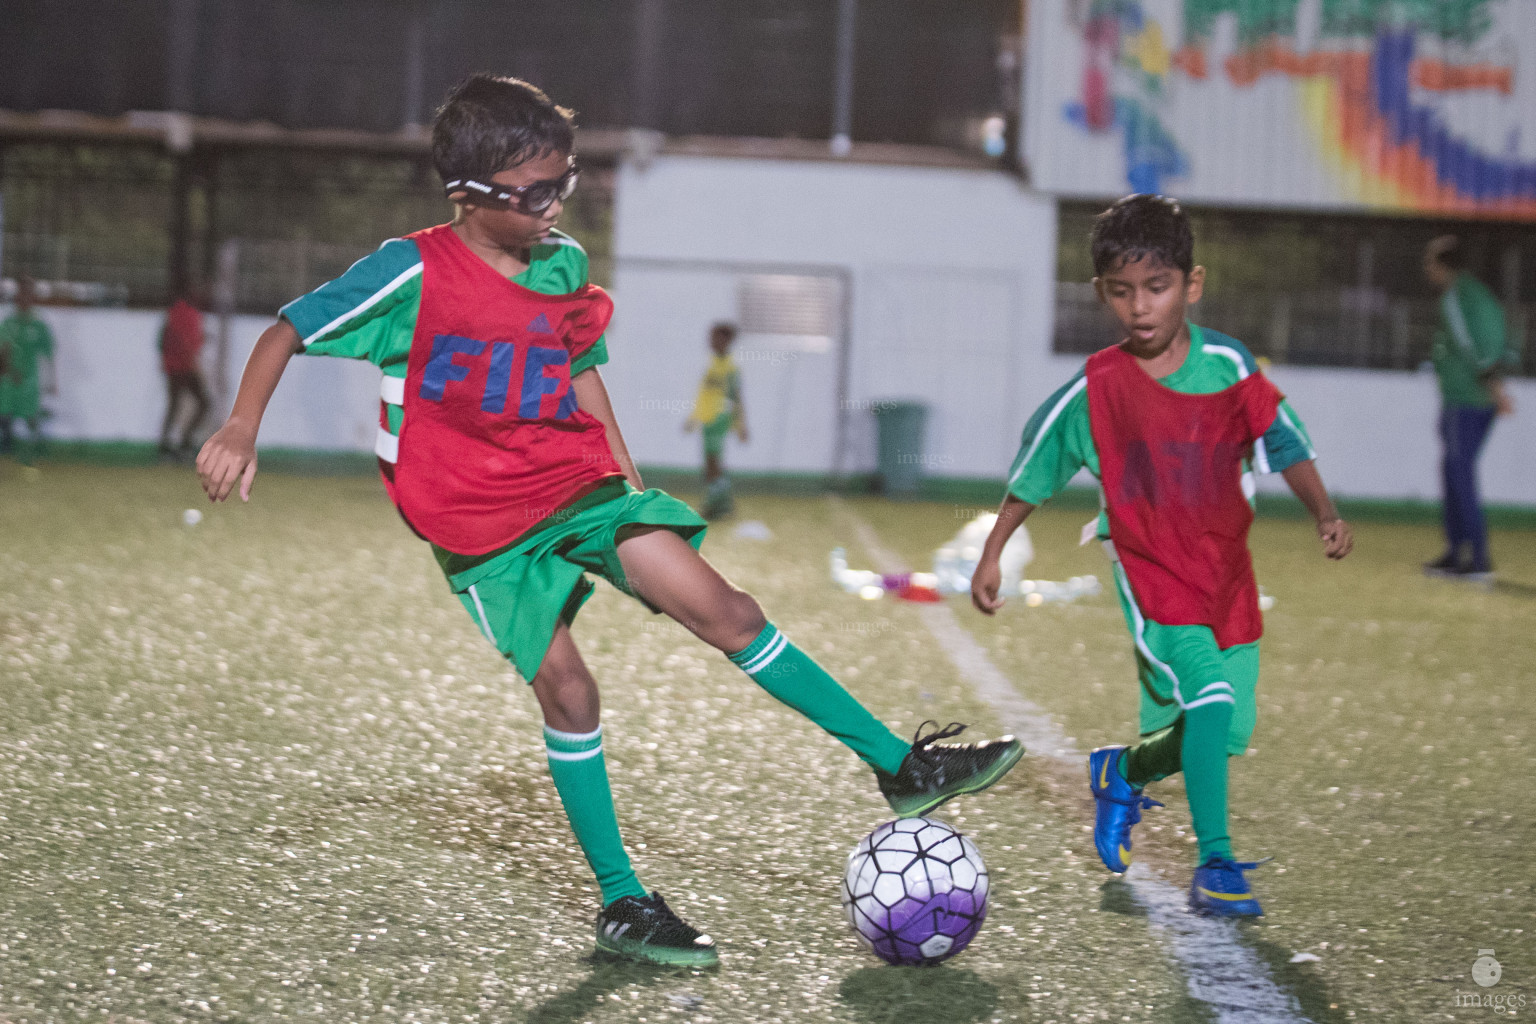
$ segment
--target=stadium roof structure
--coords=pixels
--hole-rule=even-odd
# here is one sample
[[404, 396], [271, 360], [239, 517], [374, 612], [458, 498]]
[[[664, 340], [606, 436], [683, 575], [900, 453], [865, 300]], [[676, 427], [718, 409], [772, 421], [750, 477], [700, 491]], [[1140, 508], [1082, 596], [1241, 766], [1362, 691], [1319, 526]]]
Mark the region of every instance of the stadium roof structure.
[[[327, 151], [412, 158], [429, 155], [430, 135], [420, 127], [390, 132], [371, 132], [349, 129], [317, 128], [293, 129], [262, 121], [243, 122], [164, 111], [131, 111], [117, 118], [67, 110], [47, 110], [31, 113], [0, 109], [0, 141], [158, 145], [178, 155], [200, 149], [279, 149], [297, 151]], [[819, 160], [874, 164], [997, 169], [999, 162], [980, 154], [944, 147], [855, 141], [845, 154], [834, 154], [825, 140], [700, 136], [668, 137], [656, 132], [634, 129], [580, 128], [577, 134], [577, 148], [585, 159], [598, 163], [613, 163], [625, 154], [666, 154], [729, 158]]]

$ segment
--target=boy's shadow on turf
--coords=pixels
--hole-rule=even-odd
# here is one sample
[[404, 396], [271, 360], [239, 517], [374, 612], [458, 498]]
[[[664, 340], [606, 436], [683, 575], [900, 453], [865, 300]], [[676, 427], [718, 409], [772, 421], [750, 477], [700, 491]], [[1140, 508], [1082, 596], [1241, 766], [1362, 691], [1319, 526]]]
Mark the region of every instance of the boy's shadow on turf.
[[873, 1024], [905, 1024], [917, 1020], [936, 1020], [956, 1024], [990, 1019], [997, 1006], [997, 988], [966, 968], [942, 967], [868, 967], [851, 972], [839, 985], [839, 997]]
[[1135, 899], [1130, 885], [1118, 875], [1107, 880], [1099, 887], [1101, 894], [1100, 911], [1125, 916], [1148, 917], [1147, 909]]
[[595, 955], [587, 959], [592, 972], [574, 987], [558, 993], [529, 1010], [526, 1019], [531, 1024], [572, 1024], [592, 1018], [595, 1009], [611, 994], [627, 987], [645, 987], [662, 980], [689, 974], [679, 969]]
[[1342, 1009], [1312, 963], [1291, 964], [1291, 950], [1285, 947], [1268, 941], [1249, 931], [1244, 937], [1246, 942], [1267, 964], [1275, 982], [1295, 998], [1306, 1020], [1322, 1024], [1342, 1024], [1352, 1012]]

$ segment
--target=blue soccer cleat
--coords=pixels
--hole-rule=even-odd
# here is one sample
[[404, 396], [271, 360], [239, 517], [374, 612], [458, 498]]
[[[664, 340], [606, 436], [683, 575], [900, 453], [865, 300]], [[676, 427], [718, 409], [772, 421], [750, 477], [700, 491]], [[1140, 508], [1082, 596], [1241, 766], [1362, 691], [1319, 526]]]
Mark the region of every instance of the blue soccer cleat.
[[1106, 746], [1091, 752], [1088, 764], [1091, 790], [1096, 802], [1094, 841], [1101, 860], [1111, 872], [1124, 873], [1132, 862], [1131, 828], [1141, 820], [1141, 809], [1165, 806], [1143, 795], [1142, 789], [1131, 785], [1116, 768], [1127, 747], [1123, 746]]
[[1263, 913], [1244, 876], [1244, 872], [1259, 867], [1263, 862], [1238, 862], [1214, 854], [1195, 870], [1188, 903], [1192, 912], [1207, 916], [1230, 917], [1261, 917]]

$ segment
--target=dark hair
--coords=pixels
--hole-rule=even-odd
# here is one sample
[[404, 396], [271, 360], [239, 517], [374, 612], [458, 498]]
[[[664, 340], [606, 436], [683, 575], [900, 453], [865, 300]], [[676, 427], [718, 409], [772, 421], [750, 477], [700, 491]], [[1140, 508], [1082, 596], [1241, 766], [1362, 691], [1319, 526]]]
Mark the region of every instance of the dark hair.
[[469, 77], [452, 90], [435, 116], [432, 128], [432, 156], [434, 167], [445, 182], [461, 178], [487, 180], [496, 173], [555, 152], [571, 152], [574, 140], [574, 112], [555, 104], [542, 90], [516, 78], [479, 73]]
[[1454, 235], [1441, 235], [1428, 242], [1425, 253], [1427, 259], [1438, 263], [1452, 271], [1460, 271], [1466, 268], [1467, 263], [1465, 250], [1460, 238]]
[[1149, 257], [1187, 274], [1193, 269], [1193, 236], [1187, 215], [1176, 200], [1158, 195], [1136, 194], [1122, 198], [1096, 217], [1091, 234], [1091, 252], [1095, 275], [1099, 276]]
[[728, 342], [736, 338], [738, 331], [737, 326], [733, 323], [724, 321], [714, 323], [709, 331], [712, 338], [718, 334], [723, 334]]

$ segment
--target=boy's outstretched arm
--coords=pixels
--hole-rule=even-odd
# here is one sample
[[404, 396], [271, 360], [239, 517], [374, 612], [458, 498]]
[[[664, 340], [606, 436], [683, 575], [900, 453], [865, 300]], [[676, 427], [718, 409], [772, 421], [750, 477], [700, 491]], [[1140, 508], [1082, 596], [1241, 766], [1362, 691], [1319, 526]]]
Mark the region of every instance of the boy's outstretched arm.
[[233, 408], [224, 425], [205, 442], [195, 463], [203, 487], [211, 501], [224, 501], [239, 480], [241, 500], [248, 501], [257, 466], [255, 440], [266, 407], [291, 357], [302, 349], [298, 333], [286, 319], [281, 319], [260, 336], [245, 367]]
[[1001, 583], [1000, 556], [1007, 541], [1037, 506], [1008, 495], [1000, 506], [997, 520], [986, 541], [972, 577], [971, 590], [973, 603], [978, 610], [989, 616], [1006, 602], [997, 595]]
[[596, 367], [591, 367], [573, 377], [571, 383], [576, 396], [578, 407], [596, 418], [603, 424], [612, 454], [622, 469], [626, 478], [638, 490], [644, 490], [644, 485], [630, 455], [617, 423], [606, 388]]
[[1326, 557], [1336, 560], [1344, 558], [1352, 548], [1353, 540], [1351, 528], [1339, 515], [1317, 471], [1313, 460], [1308, 459], [1296, 463], [1282, 470], [1282, 474], [1289, 487], [1302, 502], [1314, 518], [1319, 536], [1324, 541]]

